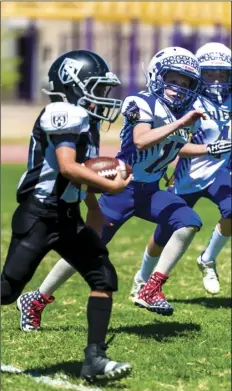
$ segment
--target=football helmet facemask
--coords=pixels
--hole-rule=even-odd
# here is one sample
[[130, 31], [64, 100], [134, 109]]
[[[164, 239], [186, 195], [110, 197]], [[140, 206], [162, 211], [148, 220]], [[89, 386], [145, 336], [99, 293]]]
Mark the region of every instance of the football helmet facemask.
[[64, 54], [55, 60], [48, 73], [50, 90], [49, 92], [45, 90], [43, 91], [49, 94], [52, 101], [63, 100], [75, 105], [80, 105], [85, 108], [89, 115], [99, 120], [103, 120], [112, 123], [116, 120], [120, 113], [122, 101], [118, 99], [110, 98], [109, 95], [111, 88], [121, 84], [117, 76], [110, 71], [108, 66], [101, 56], [95, 53], [85, 50], [74, 50]]

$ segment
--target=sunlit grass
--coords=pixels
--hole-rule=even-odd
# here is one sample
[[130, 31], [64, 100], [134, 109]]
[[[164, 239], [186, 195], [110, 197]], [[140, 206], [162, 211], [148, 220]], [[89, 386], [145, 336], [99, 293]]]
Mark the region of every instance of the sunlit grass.
[[[129, 361], [133, 366], [132, 376], [115, 384], [100, 388], [105, 391], [169, 391], [227, 391], [231, 389], [230, 371], [231, 357], [230, 353], [231, 338], [230, 285], [231, 280], [230, 245], [228, 244], [218, 258], [218, 268], [222, 290], [217, 297], [208, 296], [202, 287], [201, 277], [196, 266], [196, 258], [204, 247], [219, 216], [216, 207], [204, 200], [199, 203], [196, 209], [201, 215], [204, 225], [202, 229], [197, 235], [189, 250], [174, 270], [163, 290], [175, 308], [174, 315], [167, 319], [137, 308], [128, 299], [133, 277], [139, 266], [145, 245], [154, 228], [152, 224], [136, 219], [129, 221], [117, 234], [109, 246], [112, 261], [117, 269], [119, 277], [119, 292], [115, 294], [113, 311], [109, 336], [115, 334], [115, 338], [109, 349], [109, 356], [116, 360]], [[89, 289], [79, 275], [75, 275], [55, 293], [56, 301], [45, 310], [43, 320], [43, 332], [23, 333], [19, 330], [19, 315], [14, 305], [3, 307], [2, 314], [2, 363], [16, 366], [22, 369], [35, 369], [44, 375], [54, 376], [56, 372], [66, 374], [69, 381], [76, 385], [80, 384], [79, 372], [83, 356], [83, 349], [86, 344], [86, 305]], [[5, 257], [10, 237], [11, 215], [16, 204], [15, 199], [16, 185], [24, 166], [2, 165], [2, 263]], [[2, 374], [2, 391], [51, 391], [55, 388], [36, 383], [31, 379], [21, 375]], [[59, 257], [52, 251], [42, 262], [26, 290], [36, 289]]]

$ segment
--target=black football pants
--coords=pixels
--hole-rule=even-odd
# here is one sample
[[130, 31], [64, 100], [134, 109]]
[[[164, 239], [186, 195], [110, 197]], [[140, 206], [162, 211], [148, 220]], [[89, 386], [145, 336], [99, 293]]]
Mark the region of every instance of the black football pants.
[[108, 250], [99, 237], [93, 230], [85, 225], [80, 215], [78, 204], [68, 204], [64, 202], [60, 202], [59, 207], [55, 208], [43, 204], [31, 195], [27, 200], [22, 202], [18, 207], [15, 212], [12, 219], [12, 236], [6, 260], [1, 277], [1, 300], [2, 304], [9, 304], [15, 301], [21, 293], [25, 286], [31, 279], [44, 256], [51, 250], [55, 250], [59, 255], [70, 263], [84, 278], [92, 290], [117, 291], [117, 277], [116, 272], [108, 257]]

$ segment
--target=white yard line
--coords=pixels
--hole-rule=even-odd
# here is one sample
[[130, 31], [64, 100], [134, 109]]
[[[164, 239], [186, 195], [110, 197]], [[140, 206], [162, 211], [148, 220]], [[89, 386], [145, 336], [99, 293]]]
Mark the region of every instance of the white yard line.
[[68, 380], [64, 380], [65, 376], [63, 377], [64, 378], [55, 376], [55, 378], [48, 376], [39, 375], [38, 372], [29, 371], [25, 371], [15, 367], [11, 365], [7, 365], [1, 364], [1, 372], [8, 373], [22, 374], [23, 375], [28, 377], [32, 379], [36, 382], [39, 383], [43, 383], [52, 387], [59, 388], [60, 390], [63, 389], [79, 391], [102, 391], [101, 389], [97, 388], [92, 388], [86, 387], [82, 385], [76, 385], [67, 381]]

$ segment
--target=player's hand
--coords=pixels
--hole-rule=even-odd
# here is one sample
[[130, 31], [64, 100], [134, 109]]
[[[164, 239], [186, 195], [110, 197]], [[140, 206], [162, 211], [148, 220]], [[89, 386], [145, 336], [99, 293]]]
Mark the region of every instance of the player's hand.
[[232, 141], [228, 139], [229, 140], [219, 140], [213, 143], [207, 145], [207, 151], [209, 155], [215, 156], [222, 155], [220, 154], [231, 152], [232, 146]]
[[100, 236], [101, 236], [102, 230], [103, 225], [112, 226], [114, 225], [108, 221], [106, 217], [102, 213], [100, 208], [96, 208], [94, 209], [88, 209], [86, 220], [86, 225], [90, 227]]
[[174, 187], [174, 174], [172, 174], [172, 175], [169, 179], [167, 175], [163, 177], [165, 181], [165, 187]]
[[193, 125], [195, 122], [201, 119], [207, 119], [207, 114], [201, 110], [194, 110], [190, 111], [182, 117], [181, 117], [179, 121], [181, 122], [181, 127], [185, 127]]
[[127, 186], [130, 182], [132, 178], [132, 174], [131, 173], [127, 179], [123, 179], [121, 170], [119, 166], [115, 169], [117, 169], [117, 174], [114, 180], [112, 181], [111, 182], [111, 189], [109, 189], [109, 192], [113, 194], [119, 193], [123, 191]]

